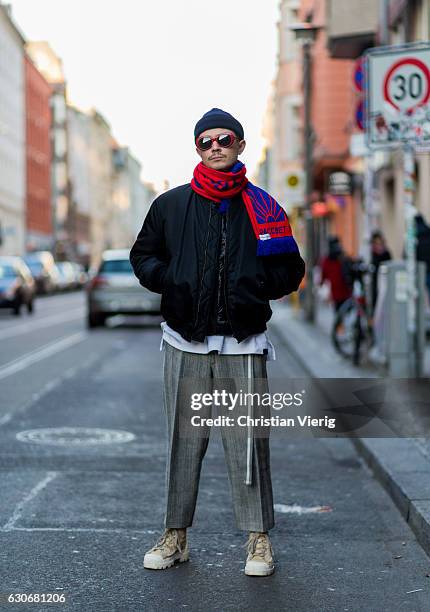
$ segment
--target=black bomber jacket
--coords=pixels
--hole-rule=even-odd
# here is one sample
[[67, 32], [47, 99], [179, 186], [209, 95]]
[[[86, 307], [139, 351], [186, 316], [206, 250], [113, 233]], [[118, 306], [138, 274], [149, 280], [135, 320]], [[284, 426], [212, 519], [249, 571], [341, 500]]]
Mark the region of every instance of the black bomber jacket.
[[[154, 200], [130, 251], [130, 261], [136, 276], [142, 286], [161, 295], [161, 312], [168, 325], [188, 341], [202, 341], [211, 333], [215, 300], [220, 313], [225, 313], [233, 336], [240, 342], [249, 336], [266, 331], [266, 323], [273, 314], [268, 301], [280, 298], [297, 290], [305, 272], [305, 264], [299, 253], [293, 253], [265, 256], [256, 256], [257, 241], [247, 212], [240, 195], [233, 198], [227, 213], [218, 213], [218, 204], [194, 192], [191, 185], [187, 183], [163, 193]], [[223, 275], [219, 274], [220, 249], [223, 249]], [[223, 286], [218, 285], [221, 277]]]

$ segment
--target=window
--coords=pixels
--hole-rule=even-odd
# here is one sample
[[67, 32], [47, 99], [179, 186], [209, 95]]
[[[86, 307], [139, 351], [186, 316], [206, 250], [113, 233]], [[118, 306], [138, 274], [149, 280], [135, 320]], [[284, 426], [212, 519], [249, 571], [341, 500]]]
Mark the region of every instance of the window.
[[57, 128], [54, 132], [54, 139], [55, 155], [59, 158], [63, 158], [66, 153], [66, 134], [64, 129]]
[[285, 61], [292, 61], [298, 58], [297, 52], [298, 44], [296, 41], [294, 32], [290, 28], [291, 25], [298, 22], [298, 9], [289, 7], [287, 6], [285, 10], [285, 16], [282, 21], [283, 35], [281, 43], [282, 47], [281, 52], [281, 58]]
[[100, 270], [100, 272], [109, 273], [134, 273], [130, 263], [129, 259], [119, 259], [117, 260], [107, 260], [102, 263]]
[[281, 122], [282, 128], [281, 133], [282, 143], [281, 147], [282, 155], [282, 159], [290, 161], [299, 159], [302, 154], [302, 129], [300, 113], [300, 107], [297, 96], [289, 96], [283, 99], [282, 108], [282, 113]]
[[55, 94], [53, 98], [53, 105], [54, 119], [56, 123], [64, 123], [66, 120], [66, 106], [64, 96], [61, 94]]

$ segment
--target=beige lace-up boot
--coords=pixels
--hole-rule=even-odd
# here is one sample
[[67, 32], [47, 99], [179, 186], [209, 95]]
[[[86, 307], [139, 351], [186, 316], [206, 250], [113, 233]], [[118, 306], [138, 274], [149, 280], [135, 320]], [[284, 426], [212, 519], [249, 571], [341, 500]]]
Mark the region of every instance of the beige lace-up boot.
[[252, 576], [268, 576], [274, 572], [274, 565], [273, 552], [269, 537], [267, 533], [254, 532], [250, 532], [248, 540], [246, 544], [248, 555], [245, 567], [245, 574]]
[[144, 567], [148, 569], [165, 569], [172, 566], [177, 562], [181, 563], [189, 560], [189, 552], [186, 533], [186, 529], [167, 528], [164, 533], [155, 545], [144, 555]]

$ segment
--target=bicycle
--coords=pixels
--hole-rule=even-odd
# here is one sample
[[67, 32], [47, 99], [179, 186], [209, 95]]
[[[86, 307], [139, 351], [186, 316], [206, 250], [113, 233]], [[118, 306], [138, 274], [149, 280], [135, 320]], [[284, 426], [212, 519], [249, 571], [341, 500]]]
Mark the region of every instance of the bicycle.
[[373, 266], [359, 261], [353, 264], [351, 271], [353, 285], [352, 296], [343, 303], [335, 315], [331, 336], [334, 347], [343, 357], [351, 359], [354, 365], [358, 366], [362, 360], [364, 352], [369, 350], [373, 343], [373, 334], [370, 314], [368, 305], [370, 304], [369, 293], [369, 283], [364, 282], [373, 272]]

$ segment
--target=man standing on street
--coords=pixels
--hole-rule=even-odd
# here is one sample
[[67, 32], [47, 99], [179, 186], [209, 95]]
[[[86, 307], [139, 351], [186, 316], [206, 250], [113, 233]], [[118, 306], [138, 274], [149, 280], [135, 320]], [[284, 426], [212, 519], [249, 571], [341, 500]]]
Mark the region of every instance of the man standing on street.
[[[275, 358], [274, 348], [265, 331], [272, 313], [269, 302], [297, 290], [304, 275], [304, 264], [293, 236], [286, 213], [271, 196], [248, 181], [245, 166], [237, 159], [246, 146], [243, 127], [232, 115], [214, 107], [198, 121], [194, 130], [195, 147], [202, 161], [195, 167], [192, 181], [163, 193], [154, 200], [130, 253], [130, 261], [141, 285], [162, 295], [161, 304], [163, 335], [160, 348], [164, 347], [164, 376], [163, 399], [167, 419], [168, 453], [166, 474], [167, 500], [164, 534], [144, 557], [144, 568], [163, 569], [189, 559], [186, 529], [192, 525], [198, 490], [201, 466], [208, 445], [210, 426], [196, 435], [180, 436], [180, 422], [191, 417], [190, 402], [185, 402], [179, 386], [187, 379], [195, 380], [199, 391], [212, 393], [215, 379], [261, 381], [267, 393], [266, 361]], [[274, 559], [268, 532], [274, 525], [274, 519], [268, 436], [257, 438], [249, 427], [223, 427], [221, 431], [238, 529], [249, 532], [245, 570], [246, 575], [268, 575], [274, 572]], [[211, 416], [211, 406], [204, 406], [200, 416]], [[261, 414], [270, 414], [270, 407]]]

